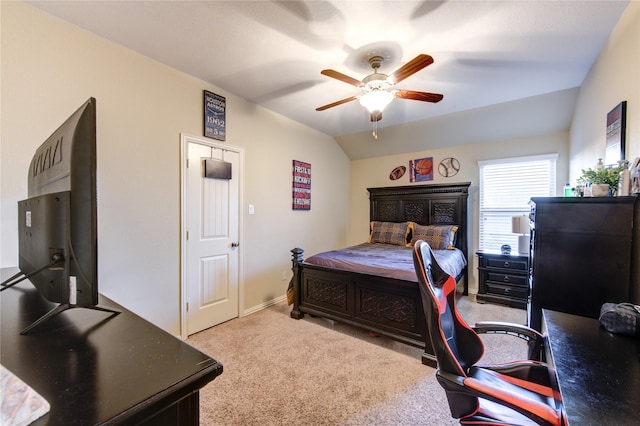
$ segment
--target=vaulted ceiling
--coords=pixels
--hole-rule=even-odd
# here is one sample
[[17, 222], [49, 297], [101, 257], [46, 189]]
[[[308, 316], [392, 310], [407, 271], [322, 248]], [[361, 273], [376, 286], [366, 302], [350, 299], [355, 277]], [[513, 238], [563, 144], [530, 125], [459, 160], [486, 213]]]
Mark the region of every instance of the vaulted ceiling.
[[34, 6], [113, 41], [287, 117], [338, 138], [371, 130], [370, 116], [356, 100], [319, 112], [316, 107], [362, 93], [357, 87], [320, 74], [322, 69], [332, 69], [359, 80], [372, 72], [365, 57], [375, 53], [385, 57], [379, 72], [389, 74], [421, 53], [431, 54], [435, 62], [397, 84], [397, 88], [444, 94], [444, 99], [436, 104], [396, 98], [384, 112], [379, 128], [428, 119], [575, 88], [580, 85], [628, 4], [628, 0], [578, 1], [273, 1], [29, 1]]

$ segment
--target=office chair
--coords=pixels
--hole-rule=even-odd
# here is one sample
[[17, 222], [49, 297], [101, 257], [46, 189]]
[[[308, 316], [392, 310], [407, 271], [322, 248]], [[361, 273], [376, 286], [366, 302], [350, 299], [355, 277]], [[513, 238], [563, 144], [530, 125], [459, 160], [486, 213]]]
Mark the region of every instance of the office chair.
[[[554, 377], [542, 361], [543, 337], [535, 330], [516, 324], [493, 322], [478, 323], [474, 329], [468, 325], [457, 310], [455, 302], [456, 280], [438, 265], [428, 243], [419, 240], [414, 246], [413, 259], [419, 283], [428, 328], [437, 361], [436, 377], [446, 394], [452, 416], [460, 420], [462, 425], [560, 425], [559, 393], [554, 391], [551, 384]], [[529, 359], [502, 364], [482, 366], [476, 364], [484, 354], [484, 346], [478, 333], [503, 333], [517, 336], [529, 341]]]

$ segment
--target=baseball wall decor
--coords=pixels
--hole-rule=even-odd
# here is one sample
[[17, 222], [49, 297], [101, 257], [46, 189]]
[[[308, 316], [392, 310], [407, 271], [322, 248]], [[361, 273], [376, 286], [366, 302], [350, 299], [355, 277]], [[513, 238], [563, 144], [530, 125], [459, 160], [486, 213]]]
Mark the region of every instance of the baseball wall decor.
[[446, 177], [450, 177], [454, 176], [459, 172], [460, 168], [460, 164], [458, 160], [452, 157], [447, 157], [440, 162], [438, 166], [438, 171], [441, 176]]

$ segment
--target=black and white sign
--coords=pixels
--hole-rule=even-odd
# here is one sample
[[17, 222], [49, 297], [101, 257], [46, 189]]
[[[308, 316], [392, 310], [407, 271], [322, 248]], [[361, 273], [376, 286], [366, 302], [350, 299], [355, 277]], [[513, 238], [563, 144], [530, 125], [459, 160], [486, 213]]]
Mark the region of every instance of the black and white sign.
[[225, 141], [226, 137], [226, 98], [208, 91], [204, 90], [204, 136], [218, 140]]

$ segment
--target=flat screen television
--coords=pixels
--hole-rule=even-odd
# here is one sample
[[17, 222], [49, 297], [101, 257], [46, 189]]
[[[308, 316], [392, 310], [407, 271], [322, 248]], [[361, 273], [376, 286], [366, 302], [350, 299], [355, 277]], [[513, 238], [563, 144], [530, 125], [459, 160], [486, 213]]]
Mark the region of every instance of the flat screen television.
[[5, 289], [27, 278], [44, 298], [59, 305], [22, 331], [22, 335], [53, 316], [70, 308], [80, 307], [118, 313], [98, 306], [97, 201], [96, 156], [96, 99], [90, 98], [65, 121], [36, 151], [31, 161], [28, 172], [28, 199], [18, 202], [19, 258], [19, 273], [3, 283]]

